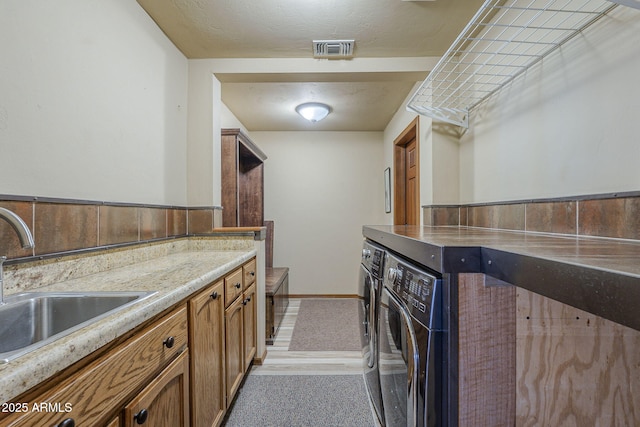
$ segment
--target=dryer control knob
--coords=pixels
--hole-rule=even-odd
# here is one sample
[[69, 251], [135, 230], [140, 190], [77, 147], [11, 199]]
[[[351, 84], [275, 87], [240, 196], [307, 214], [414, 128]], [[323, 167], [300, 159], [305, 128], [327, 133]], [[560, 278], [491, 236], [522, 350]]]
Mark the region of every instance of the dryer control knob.
[[371, 251], [368, 249], [363, 249], [362, 252], [362, 258], [364, 259], [368, 259], [371, 255]]
[[392, 282], [394, 282], [396, 278], [398, 273], [397, 269], [391, 267], [390, 269], [389, 267], [387, 274], [387, 278]]

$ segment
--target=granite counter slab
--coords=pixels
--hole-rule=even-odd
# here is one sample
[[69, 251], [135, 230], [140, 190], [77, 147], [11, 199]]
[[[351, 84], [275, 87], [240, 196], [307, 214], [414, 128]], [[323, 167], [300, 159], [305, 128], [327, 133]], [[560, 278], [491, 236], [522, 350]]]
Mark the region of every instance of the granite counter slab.
[[453, 226], [365, 226], [362, 231], [364, 236], [440, 273], [454, 275], [458, 273], [482, 273], [627, 326], [640, 331], [640, 243], [633, 241], [495, 230]]
[[231, 250], [189, 250], [171, 253], [148, 260], [48, 285], [37, 289], [44, 292], [67, 291], [156, 291], [154, 295], [130, 306], [54, 342], [0, 366], [0, 401], [5, 402], [9, 401], [88, 355], [188, 297], [241, 265], [256, 255], [256, 250], [248, 248]]

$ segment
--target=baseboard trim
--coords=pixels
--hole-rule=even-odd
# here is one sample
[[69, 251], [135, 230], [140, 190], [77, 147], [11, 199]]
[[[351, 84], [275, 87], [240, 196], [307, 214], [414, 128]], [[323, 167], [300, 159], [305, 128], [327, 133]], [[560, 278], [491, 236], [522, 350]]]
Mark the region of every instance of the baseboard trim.
[[253, 360], [254, 365], [261, 365], [263, 364], [265, 359], [266, 359], [267, 354], [267, 350], [266, 347], [262, 355], [259, 357], [256, 355]]

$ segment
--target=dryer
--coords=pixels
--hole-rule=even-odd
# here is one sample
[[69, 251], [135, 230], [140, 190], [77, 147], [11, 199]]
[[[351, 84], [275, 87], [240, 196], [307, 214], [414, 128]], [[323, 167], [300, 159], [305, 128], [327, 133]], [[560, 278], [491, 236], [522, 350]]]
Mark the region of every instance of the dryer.
[[387, 427], [441, 427], [447, 425], [445, 397], [446, 348], [444, 344], [446, 332], [443, 327], [443, 282], [441, 278], [399, 256], [388, 253], [380, 301], [379, 316], [379, 348], [378, 359], [380, 389], [383, 403], [382, 411], [384, 418], [383, 424]]
[[359, 294], [362, 299], [360, 305], [360, 325], [363, 360], [364, 377], [368, 394], [380, 425], [384, 424], [384, 418], [378, 366], [378, 332], [379, 302], [382, 285], [386, 252], [382, 247], [365, 239], [363, 246], [359, 277]]

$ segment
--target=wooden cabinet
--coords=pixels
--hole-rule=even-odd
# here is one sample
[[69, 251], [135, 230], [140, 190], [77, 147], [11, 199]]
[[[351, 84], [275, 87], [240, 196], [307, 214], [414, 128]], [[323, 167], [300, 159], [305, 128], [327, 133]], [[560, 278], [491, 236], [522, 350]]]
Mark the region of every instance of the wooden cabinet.
[[242, 298], [237, 298], [225, 311], [225, 334], [226, 375], [227, 405], [230, 404], [241, 382], [244, 375], [243, 340], [243, 302]]
[[231, 303], [235, 301], [237, 297], [241, 295], [243, 291], [243, 272], [241, 267], [229, 275], [225, 277], [224, 281], [225, 285], [225, 307], [228, 307]]
[[189, 427], [189, 352], [185, 351], [174, 361], [125, 407], [124, 427], [134, 427], [139, 425], [156, 426]]
[[[54, 379], [18, 398], [16, 402], [28, 402], [29, 408], [27, 412], [9, 414], [0, 419], [1, 426], [21, 427], [70, 425], [81, 426], [131, 427], [138, 425], [216, 427], [220, 425], [233, 399], [256, 352], [256, 262], [254, 258], [190, 298], [187, 304], [182, 304], [124, 338], [73, 366], [60, 376], [61, 380]], [[40, 412], [31, 409], [36, 403], [47, 407]]]
[[221, 192], [223, 211], [223, 226], [227, 227], [246, 226], [262, 226], [264, 222], [264, 180], [263, 163], [267, 156], [245, 135], [238, 129], [222, 129], [221, 152]]
[[256, 261], [254, 258], [243, 266], [244, 285], [243, 300], [243, 337], [244, 347], [243, 351], [244, 355], [244, 370], [247, 370], [256, 354], [257, 346], [257, 327], [256, 282]]
[[257, 320], [256, 317], [256, 286], [254, 282], [243, 294], [243, 353], [244, 359], [243, 372], [246, 372], [250, 365], [256, 353]]
[[[170, 314], [162, 318], [133, 337], [92, 362], [76, 373], [33, 399], [31, 404], [63, 405], [62, 412], [48, 411], [39, 412], [31, 411], [20, 414], [14, 414], [1, 422], [3, 426], [56, 426], [65, 420], [72, 419], [76, 426], [109, 424], [126, 403], [127, 399], [156, 376], [158, 372], [187, 347], [187, 324], [186, 307], [182, 306]], [[65, 405], [69, 405], [69, 410], [65, 414]]]
[[211, 427], [220, 425], [226, 411], [226, 399], [224, 355], [225, 351], [224, 332], [225, 307], [224, 302], [224, 280], [220, 280], [193, 298], [189, 302], [189, 334], [191, 361], [191, 387], [192, 427]]
[[[244, 376], [256, 353], [257, 341], [256, 283], [256, 263], [254, 259], [244, 264], [242, 269], [237, 270], [225, 278], [225, 292], [229, 291], [227, 301], [228, 307], [225, 311], [225, 339], [227, 406], [231, 403]], [[240, 287], [236, 285], [240, 279]], [[240, 289], [240, 294], [236, 290]]]

